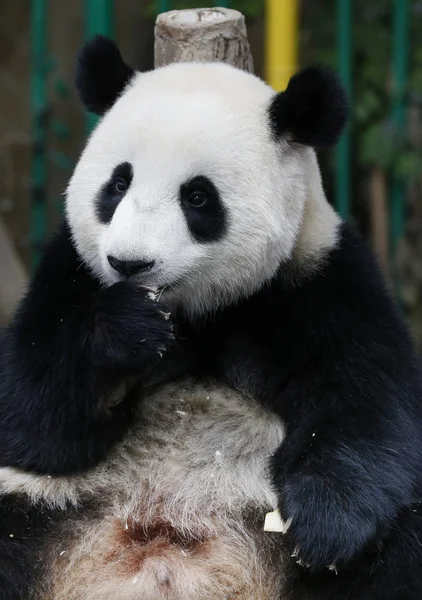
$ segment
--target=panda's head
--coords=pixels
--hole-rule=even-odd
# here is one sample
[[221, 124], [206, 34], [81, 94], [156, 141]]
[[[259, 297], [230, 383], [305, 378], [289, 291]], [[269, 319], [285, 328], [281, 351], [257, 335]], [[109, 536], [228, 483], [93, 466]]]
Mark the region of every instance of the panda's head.
[[85, 107], [103, 117], [89, 139], [67, 189], [66, 212], [76, 245], [85, 262], [106, 285], [127, 278], [136, 284], [159, 289], [167, 302], [181, 304], [192, 312], [200, 312], [229, 303], [254, 292], [294, 261], [305, 269], [335, 243], [338, 219], [325, 199], [314, 148], [331, 146], [338, 138], [346, 120], [346, 99], [342, 88], [333, 73], [318, 67], [310, 67], [295, 75], [284, 92], [278, 94], [257, 77], [221, 63], [178, 63], [146, 73], [135, 72], [124, 62], [113, 41], [97, 36], [82, 49], [78, 63], [77, 86]]

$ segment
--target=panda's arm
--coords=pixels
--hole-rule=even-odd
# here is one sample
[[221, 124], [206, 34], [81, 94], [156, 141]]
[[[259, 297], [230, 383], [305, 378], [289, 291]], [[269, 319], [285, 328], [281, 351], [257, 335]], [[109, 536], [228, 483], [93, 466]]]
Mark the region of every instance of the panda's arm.
[[74, 248], [66, 224], [46, 247], [40, 266], [10, 325], [2, 334], [0, 344], [0, 466], [11, 466], [54, 474], [73, 472], [92, 466], [102, 459], [112, 445], [124, 432], [131, 420], [130, 396], [115, 406], [116, 395], [129, 377], [160, 360], [159, 350], [170, 343], [172, 326], [158, 305], [147, 297], [147, 293], [123, 283], [102, 289], [80, 260]]
[[411, 503], [422, 462], [422, 384], [421, 369], [408, 334], [380, 279], [377, 269], [363, 244], [345, 226], [340, 244], [319, 273], [292, 287], [281, 278], [241, 307], [227, 313], [202, 346], [210, 350], [205, 366], [237, 387], [248, 390], [281, 417], [285, 427], [285, 439], [272, 459], [273, 480], [279, 496], [281, 512], [290, 526], [286, 535], [291, 551], [299, 560], [316, 568], [326, 568], [334, 563], [338, 569], [389, 528], [401, 509]]
[[[319, 569], [334, 566], [339, 569], [352, 560], [371, 543], [381, 541], [402, 510], [411, 505], [418, 480], [417, 471], [421, 458], [421, 431], [410, 410], [400, 404], [400, 400], [406, 402], [407, 395], [417, 391], [403, 379], [400, 392], [398, 378], [382, 373], [385, 381], [380, 385], [375, 373], [368, 375], [366, 385], [373, 386], [369, 389], [347, 378], [340, 382], [331, 379], [328, 374], [325, 382], [315, 374], [316, 385], [292, 380], [284, 391], [283, 401], [295, 407], [290, 419], [286, 422], [286, 438], [271, 460], [274, 485], [279, 495], [281, 512], [289, 527], [286, 540], [301, 563]], [[365, 364], [338, 361], [338, 368], [355, 371], [356, 377], [361, 378], [367, 373]], [[309, 376], [309, 372], [303, 375], [306, 380]]]
[[362, 242], [345, 227], [340, 246], [323, 272], [303, 287], [286, 295], [285, 313], [288, 318], [281, 323], [278, 334], [287, 341], [287, 351], [280, 352], [278, 368], [283, 376], [278, 380], [274, 364], [273, 396], [274, 407], [286, 423], [286, 438], [272, 460], [274, 482], [279, 493], [281, 512], [290, 525], [286, 537], [298, 559], [314, 568], [340, 568], [355, 557], [369, 544], [381, 541], [402, 510], [411, 505], [420, 483], [419, 471], [422, 458], [422, 424], [421, 415], [422, 385], [421, 368], [402, 320], [385, 290], [376, 266]]

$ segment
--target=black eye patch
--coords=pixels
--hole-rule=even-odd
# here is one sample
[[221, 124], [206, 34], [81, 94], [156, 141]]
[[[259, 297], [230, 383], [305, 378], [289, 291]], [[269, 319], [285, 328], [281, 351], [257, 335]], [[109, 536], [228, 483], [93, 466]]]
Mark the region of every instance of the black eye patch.
[[202, 243], [213, 242], [217, 241], [222, 238], [226, 230], [227, 222], [227, 216], [226, 211], [221, 201], [219, 193], [217, 189], [208, 177], [200, 175], [193, 178], [181, 185], [180, 190], [180, 203], [187, 223], [190, 231], [195, 240]]
[[131, 163], [125, 162], [118, 165], [114, 168], [109, 180], [101, 187], [96, 199], [96, 211], [99, 221], [105, 224], [110, 222], [117, 207], [125, 195], [133, 179], [133, 169]]

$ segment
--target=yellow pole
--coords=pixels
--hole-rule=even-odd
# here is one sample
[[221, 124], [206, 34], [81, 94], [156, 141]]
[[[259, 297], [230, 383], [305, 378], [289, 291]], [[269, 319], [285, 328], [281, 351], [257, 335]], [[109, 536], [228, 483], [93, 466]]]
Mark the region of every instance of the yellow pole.
[[266, 77], [268, 84], [272, 86], [276, 91], [284, 91], [290, 78], [297, 71], [298, 55], [298, 0], [266, 0]]

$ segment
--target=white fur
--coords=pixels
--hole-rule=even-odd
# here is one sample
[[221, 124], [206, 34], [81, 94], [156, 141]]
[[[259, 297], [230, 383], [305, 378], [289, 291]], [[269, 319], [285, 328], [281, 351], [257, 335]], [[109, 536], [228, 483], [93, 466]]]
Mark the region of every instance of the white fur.
[[[156, 488], [159, 496], [165, 490], [172, 502], [178, 502], [197, 511], [220, 509], [222, 500], [229, 510], [237, 510], [243, 502], [263, 503], [269, 508], [276, 508], [275, 499], [268, 486], [266, 460], [282, 441], [283, 431], [281, 422], [256, 404], [254, 400], [244, 398], [228, 388], [213, 385], [208, 387], [189, 381], [179, 384], [167, 385], [149, 398], [143, 400], [137, 421], [125, 438], [110, 455], [106, 462], [85, 474], [71, 477], [38, 476], [8, 467], [0, 468], [0, 494], [17, 492], [27, 494], [33, 503], [43, 502], [51, 507], [65, 508], [67, 504], [77, 506], [81, 497], [115, 494], [117, 490], [125, 490], [128, 495], [135, 493], [144, 477]], [[214, 506], [209, 499], [217, 493], [216, 497]]]
[[[257, 77], [221, 63], [207, 64], [181, 63], [137, 75], [129, 87], [103, 119], [89, 140], [68, 186], [66, 208], [77, 247], [93, 271], [107, 284], [115, 282], [118, 277], [108, 264], [107, 254], [130, 260], [156, 260], [157, 268], [141, 281], [147, 286], [164, 289], [162, 300], [181, 303], [191, 312], [202, 312], [252, 293], [272, 277], [281, 263], [296, 257], [304, 264], [335, 243], [338, 219], [326, 201], [314, 150], [282, 142], [275, 144], [271, 138], [267, 110], [274, 91]], [[194, 175], [206, 175], [216, 185], [229, 216], [228, 233], [219, 242], [204, 244], [195, 242], [189, 232], [178, 199], [180, 185]], [[126, 160], [134, 167], [134, 180], [109, 225], [100, 224], [95, 214], [95, 197], [101, 187], [109, 178], [114, 167]], [[182, 283], [172, 290], [171, 284], [181, 279]]]
[[[228, 389], [186, 381], [167, 386], [144, 401], [133, 429], [104, 464], [84, 475], [72, 478], [49, 478], [20, 474], [10, 469], [0, 469], [1, 493], [16, 491], [27, 494], [33, 502], [65, 507], [65, 500], [75, 503], [93, 496], [97, 506], [95, 517], [89, 516], [68, 524], [68, 531], [57, 531], [57, 540], [51, 544], [47, 564], [53, 565], [38, 598], [45, 600], [124, 600], [216, 600], [233, 597], [245, 600], [280, 600], [282, 548], [275, 546], [273, 535], [264, 531], [265, 514], [275, 508], [277, 503], [268, 475], [268, 459], [284, 438], [282, 423], [254, 401]], [[167, 538], [162, 523], [172, 526], [173, 538]], [[274, 572], [272, 565], [276, 555], [278, 564]], [[146, 535], [133, 534], [137, 528]]]

